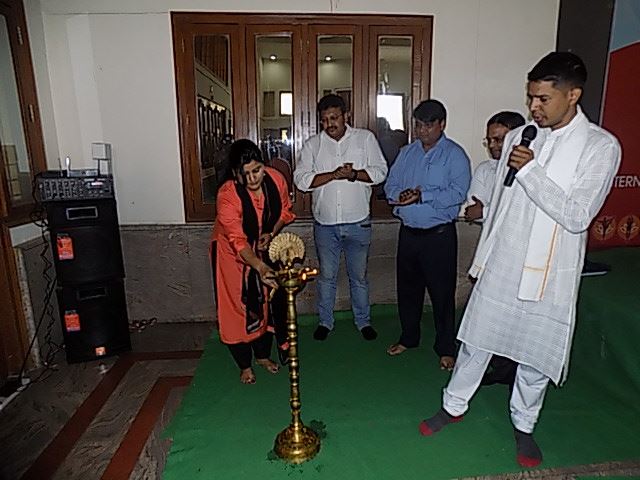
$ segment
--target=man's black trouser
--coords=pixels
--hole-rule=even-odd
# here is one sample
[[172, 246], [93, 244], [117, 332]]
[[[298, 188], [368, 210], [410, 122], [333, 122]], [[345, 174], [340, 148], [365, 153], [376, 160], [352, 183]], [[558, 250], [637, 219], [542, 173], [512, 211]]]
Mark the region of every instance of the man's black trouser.
[[455, 340], [455, 295], [457, 275], [457, 234], [454, 222], [426, 229], [420, 229], [403, 226], [400, 228], [397, 259], [397, 286], [398, 308], [402, 331], [399, 343], [408, 348], [417, 347], [420, 342], [420, 325], [426, 288], [432, 303], [436, 335], [434, 349], [439, 356], [455, 356], [456, 349]]

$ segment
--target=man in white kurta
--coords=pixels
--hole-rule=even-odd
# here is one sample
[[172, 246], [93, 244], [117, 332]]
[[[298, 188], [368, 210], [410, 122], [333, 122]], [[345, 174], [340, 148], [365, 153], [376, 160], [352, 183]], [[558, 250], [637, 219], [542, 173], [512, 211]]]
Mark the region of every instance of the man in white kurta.
[[[620, 148], [616, 138], [602, 128], [590, 123], [577, 104], [586, 78], [586, 70], [581, 60], [573, 54], [555, 51], [542, 59], [528, 75], [529, 107], [538, 135], [528, 148], [520, 145], [523, 127], [508, 133], [497, 173], [497, 180], [492, 196], [492, 208], [485, 223], [470, 272], [477, 279], [460, 326], [458, 338], [462, 343], [454, 372], [443, 394], [443, 409], [419, 426], [423, 435], [431, 435], [449, 423], [461, 420], [493, 354], [512, 358], [518, 366], [510, 407], [516, 441], [517, 459], [521, 466], [532, 467], [542, 462], [542, 454], [531, 436], [543, 402], [548, 380], [560, 385], [566, 379], [570, 349], [574, 330], [577, 296], [589, 225], [601, 207], [609, 191], [620, 161]], [[504, 187], [502, 180], [510, 166], [518, 170], [512, 187]]]
[[470, 222], [474, 221], [483, 222], [488, 215], [492, 191], [495, 184], [496, 174], [506, 135], [510, 131], [525, 124], [525, 119], [518, 112], [502, 111], [495, 114], [487, 121], [485, 137], [483, 143], [490, 155], [489, 159], [479, 164], [475, 169], [467, 195], [467, 206], [464, 212], [465, 219]]

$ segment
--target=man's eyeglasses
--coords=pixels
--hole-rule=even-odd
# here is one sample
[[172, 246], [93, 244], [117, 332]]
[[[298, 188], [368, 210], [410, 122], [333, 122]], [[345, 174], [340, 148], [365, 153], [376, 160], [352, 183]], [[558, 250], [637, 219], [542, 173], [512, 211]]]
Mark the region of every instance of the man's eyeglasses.
[[321, 117], [320, 120], [321, 123], [327, 123], [336, 121], [342, 117], [344, 117], [344, 113], [339, 113], [341, 114], [334, 114], [326, 116]]

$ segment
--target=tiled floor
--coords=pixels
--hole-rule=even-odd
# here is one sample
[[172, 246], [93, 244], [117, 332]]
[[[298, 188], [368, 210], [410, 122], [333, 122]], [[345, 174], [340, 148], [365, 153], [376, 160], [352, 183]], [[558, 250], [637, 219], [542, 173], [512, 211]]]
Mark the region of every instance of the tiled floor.
[[[193, 374], [205, 342], [213, 325], [200, 323], [153, 325], [138, 333], [132, 333], [133, 353], [99, 362], [68, 365], [60, 354], [58, 369], [49, 376], [27, 388], [0, 412], [0, 480], [39, 479], [160, 479], [170, 443], [159, 436], [174, 413]], [[640, 460], [532, 471], [477, 479], [567, 479], [609, 476], [640, 478]]]
[[159, 435], [175, 410], [198, 362], [204, 343], [212, 328], [212, 324], [190, 323], [185, 324], [162, 324], [151, 326], [141, 332], [131, 334], [133, 352], [117, 358], [71, 365], [66, 364], [63, 355], [58, 355], [58, 369], [20, 393], [0, 414], [0, 480], [28, 479], [159, 479], [170, 443]]

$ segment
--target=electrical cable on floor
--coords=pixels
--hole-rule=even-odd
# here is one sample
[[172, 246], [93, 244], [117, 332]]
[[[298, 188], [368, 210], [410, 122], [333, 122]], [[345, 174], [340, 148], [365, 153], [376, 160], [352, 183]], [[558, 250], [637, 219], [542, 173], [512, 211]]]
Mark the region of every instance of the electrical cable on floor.
[[[43, 241], [43, 246], [39, 255], [43, 263], [42, 275], [46, 283], [45, 292], [41, 314], [35, 327], [33, 335], [28, 348], [25, 353], [20, 371], [17, 377], [18, 383], [18, 390], [23, 391], [31, 385], [40, 381], [45, 373], [51, 373], [55, 369], [54, 365], [55, 355], [64, 347], [54, 342], [51, 337], [52, 329], [55, 322], [54, 309], [51, 301], [57, 282], [55, 275], [53, 277], [48, 273], [52, 270], [53, 264], [48, 258], [47, 254], [49, 250], [49, 240], [46, 235], [49, 230], [44, 207], [39, 201], [36, 194], [36, 178], [34, 177], [32, 188], [32, 197], [34, 201], [34, 208], [30, 214], [30, 218], [33, 224], [41, 229], [41, 237]], [[46, 316], [49, 320], [46, 327], [45, 340], [48, 349], [43, 361], [44, 369], [34, 381], [24, 377], [26, 366], [32, 350], [38, 337], [39, 332]]]
[[[51, 301], [51, 294], [49, 298], [43, 302], [43, 314], [47, 316], [49, 320], [47, 324], [44, 338], [46, 343], [47, 351], [44, 357], [43, 363], [46, 367], [50, 367], [54, 362], [56, 354], [64, 348], [52, 340], [52, 329], [56, 322], [53, 305]], [[49, 260], [46, 255], [49, 248], [49, 244], [44, 228], [41, 232], [43, 241], [43, 247], [40, 256], [44, 264], [42, 274], [48, 288], [50, 284], [53, 290], [57, 284], [57, 279], [48, 275], [54, 265]]]

